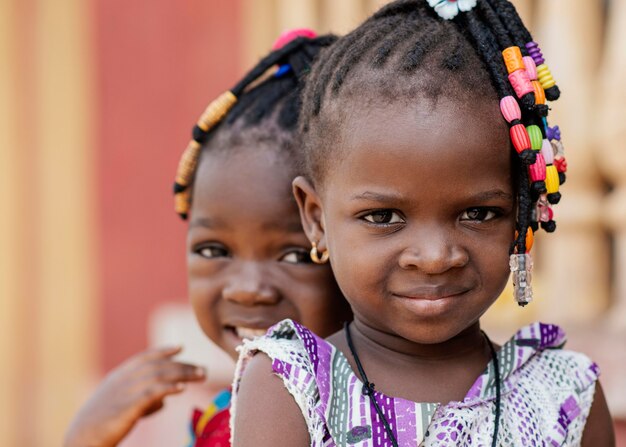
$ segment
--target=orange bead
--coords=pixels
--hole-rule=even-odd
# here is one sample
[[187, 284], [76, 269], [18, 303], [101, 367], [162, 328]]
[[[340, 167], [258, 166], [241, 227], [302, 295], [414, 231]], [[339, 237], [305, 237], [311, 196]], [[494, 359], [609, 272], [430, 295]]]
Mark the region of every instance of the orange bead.
[[[533, 232], [531, 228], [528, 228], [527, 231], [525, 240], [526, 248], [526, 253], [530, 252], [533, 246], [534, 242], [534, 236]], [[515, 233], [515, 240], [519, 236], [519, 232], [517, 230]]]
[[534, 81], [531, 81], [535, 94], [535, 103], [538, 104], [544, 104], [546, 103], [546, 99], [545, 92], [540, 82], [536, 80], [532, 80]]
[[502, 51], [503, 58], [507, 68], [509, 74], [514, 72], [518, 70], [525, 70], [525, 66], [522, 57], [521, 51], [519, 47], [515, 46], [511, 46]]

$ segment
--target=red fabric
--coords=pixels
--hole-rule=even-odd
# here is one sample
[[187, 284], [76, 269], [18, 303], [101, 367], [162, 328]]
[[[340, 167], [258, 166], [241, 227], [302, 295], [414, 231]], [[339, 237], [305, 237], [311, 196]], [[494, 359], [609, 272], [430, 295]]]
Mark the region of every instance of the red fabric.
[[[194, 447], [230, 447], [230, 433], [229, 424], [230, 414], [228, 409], [225, 409], [214, 415], [209, 421], [200, 435], [196, 439]], [[202, 415], [202, 411], [195, 410], [193, 414], [193, 427], [197, 426], [198, 421]]]

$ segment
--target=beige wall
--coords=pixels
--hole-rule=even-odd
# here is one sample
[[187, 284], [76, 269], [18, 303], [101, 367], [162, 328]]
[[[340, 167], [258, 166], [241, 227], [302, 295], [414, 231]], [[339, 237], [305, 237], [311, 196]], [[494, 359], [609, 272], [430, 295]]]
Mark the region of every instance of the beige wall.
[[3, 208], [0, 223], [0, 344], [0, 446], [58, 445], [71, 413], [94, 376], [95, 358], [94, 278], [93, 205], [95, 199], [90, 145], [92, 112], [89, 58], [93, 50], [86, 25], [88, 3], [81, 0], [38, 1], [4, 0], [0, 3], [0, 162], [0, 202]]

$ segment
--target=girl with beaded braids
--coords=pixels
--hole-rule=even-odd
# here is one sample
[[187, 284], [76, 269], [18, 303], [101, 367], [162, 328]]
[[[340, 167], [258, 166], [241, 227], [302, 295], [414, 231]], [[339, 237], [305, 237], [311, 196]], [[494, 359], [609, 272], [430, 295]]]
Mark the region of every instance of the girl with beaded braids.
[[[275, 44], [275, 50], [265, 58], [232, 90], [210, 106], [193, 132], [194, 142], [186, 152], [176, 178], [176, 210], [190, 219], [188, 237], [188, 272], [190, 301], [202, 330], [215, 343], [234, 358], [241, 340], [262, 334], [273, 324], [285, 318], [295, 319], [326, 335], [339, 330], [342, 322], [351, 319], [351, 313], [336, 284], [329, 266], [315, 264], [309, 256], [308, 242], [301, 226], [297, 205], [291, 194], [291, 184], [301, 152], [295, 138], [302, 86], [314, 56], [336, 39], [332, 36], [316, 37], [311, 30], [295, 30], [283, 34]], [[116, 446], [143, 417], [161, 408], [165, 397], [182, 391], [186, 382], [204, 380], [204, 369], [173, 360], [180, 348], [141, 352], [110, 373], [76, 417], [66, 437], [65, 446]], [[190, 447], [224, 447], [229, 445], [229, 415], [230, 391], [225, 389], [205, 411], [195, 411], [192, 419]]]
[[316, 63], [305, 87], [300, 125], [305, 153], [304, 173], [292, 182], [304, 228], [315, 250], [329, 260], [338, 283], [354, 314], [354, 321], [325, 340], [300, 323], [286, 320], [273, 327], [266, 336], [244, 343], [237, 368], [232, 409], [233, 446], [467, 446], [611, 446], [614, 442], [611, 419], [598, 380], [598, 367], [584, 355], [561, 349], [567, 337], [557, 325], [535, 323], [521, 329], [502, 346], [496, 346], [480, 328], [479, 319], [500, 295], [512, 270], [516, 300], [521, 306], [531, 301], [529, 253], [538, 221], [547, 230], [554, 230], [551, 205], [558, 201], [558, 159], [563, 157], [559, 131], [548, 126], [546, 100], [560, 96], [536, 45], [508, 0], [399, 0], [388, 4], [348, 35], [339, 39]]

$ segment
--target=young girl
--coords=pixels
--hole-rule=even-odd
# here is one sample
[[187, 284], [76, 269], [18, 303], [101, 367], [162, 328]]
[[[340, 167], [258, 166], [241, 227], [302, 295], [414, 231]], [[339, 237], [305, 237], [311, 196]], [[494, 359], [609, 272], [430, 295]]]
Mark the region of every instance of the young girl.
[[610, 416], [597, 378], [598, 368], [586, 356], [561, 349], [566, 336], [558, 326], [537, 323], [521, 329], [504, 346], [495, 346], [480, 328], [479, 319], [501, 293], [512, 269], [517, 303], [525, 306], [532, 298], [530, 283], [532, 233], [534, 229], [555, 230], [551, 205], [558, 202], [565, 164], [557, 130], [547, 126], [545, 98], [556, 100], [560, 94], [538, 48], [508, 0], [400, 0], [386, 6], [350, 34], [337, 41], [314, 68], [306, 86], [301, 121], [306, 159], [305, 175], [293, 183], [304, 227], [317, 256], [330, 261], [338, 283], [354, 313], [354, 322], [324, 341], [303, 325], [288, 320], [275, 325], [266, 336], [244, 344], [237, 369], [232, 416], [234, 446], [481, 446], [611, 446], [614, 442]]
[[[194, 138], [178, 172], [175, 190], [177, 212], [190, 219], [188, 235], [188, 273], [190, 299], [200, 326], [209, 338], [233, 357], [241, 340], [265, 333], [268, 327], [285, 318], [297, 320], [327, 336], [340, 328], [342, 322], [351, 319], [349, 308], [339, 291], [328, 266], [317, 265], [310, 260], [307, 238], [302, 230], [297, 206], [291, 194], [291, 183], [301, 151], [294, 138], [300, 103], [299, 98], [303, 78], [317, 53], [336, 39], [331, 36], [315, 38], [310, 30], [296, 30], [282, 35], [275, 45], [275, 51], [265, 58], [233, 89], [228, 108], [222, 104], [219, 116], [214, 115], [214, 103], [201, 119], [211, 118], [214, 128], [194, 128]], [[150, 351], [137, 355], [119, 367], [106, 378], [74, 420], [65, 440], [65, 446], [115, 446], [122, 440], [142, 417], [161, 408], [164, 397], [183, 391], [185, 382], [205, 379], [202, 368], [174, 361], [173, 356], [181, 350], [173, 348]], [[192, 447], [226, 447], [230, 436], [228, 428], [230, 392], [225, 390], [204, 412], [195, 411], [192, 423]], [[272, 74], [258, 84], [260, 78], [272, 70]]]

